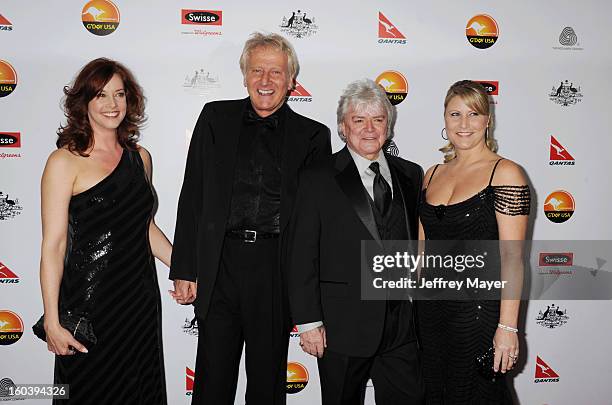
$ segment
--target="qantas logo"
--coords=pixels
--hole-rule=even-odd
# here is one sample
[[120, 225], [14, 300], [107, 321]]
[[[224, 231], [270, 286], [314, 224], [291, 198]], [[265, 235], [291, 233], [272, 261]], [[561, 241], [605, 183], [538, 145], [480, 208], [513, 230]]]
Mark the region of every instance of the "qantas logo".
[[18, 276], [2, 263], [0, 261], [0, 284], [16, 284], [20, 281]]
[[573, 156], [566, 149], [555, 137], [551, 135], [550, 140], [550, 165], [574, 165], [575, 163]]
[[538, 356], [536, 356], [536, 361], [535, 376], [534, 383], [540, 383], [559, 382], [559, 375], [545, 362]]
[[188, 367], [186, 367], [186, 394], [187, 396], [191, 396], [193, 391], [194, 382], [195, 372]]
[[291, 92], [289, 96], [288, 101], [293, 102], [312, 102], [312, 97], [311, 93], [298, 82], [296, 80], [296, 85], [295, 89]]
[[387, 43], [402, 44], [406, 44], [406, 41], [405, 37], [389, 19], [380, 11], [378, 14], [378, 43]]

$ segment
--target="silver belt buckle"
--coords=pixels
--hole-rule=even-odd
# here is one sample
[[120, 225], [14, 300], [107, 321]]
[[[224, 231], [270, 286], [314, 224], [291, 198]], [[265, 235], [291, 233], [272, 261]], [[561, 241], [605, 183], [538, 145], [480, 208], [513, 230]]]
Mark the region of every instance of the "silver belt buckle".
[[[248, 237], [244, 239], [245, 243], [253, 243], [256, 241], [257, 237], [257, 231], [251, 230], [245, 230], [245, 235]], [[252, 239], [250, 236], [248, 235], [252, 235]]]

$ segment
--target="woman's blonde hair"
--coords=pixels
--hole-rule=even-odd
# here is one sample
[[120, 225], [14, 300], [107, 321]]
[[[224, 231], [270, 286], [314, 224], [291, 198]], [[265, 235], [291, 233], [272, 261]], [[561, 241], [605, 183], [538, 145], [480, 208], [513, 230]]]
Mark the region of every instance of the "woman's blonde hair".
[[[486, 145], [491, 151], [496, 152], [498, 148], [497, 143], [492, 134], [493, 126], [493, 119], [489, 102], [489, 97], [484, 87], [479, 83], [469, 80], [462, 80], [452, 84], [446, 95], [444, 102], [444, 106], [445, 112], [449, 103], [455, 96], [459, 96], [464, 103], [470, 108], [482, 115], [490, 116], [487, 130], [485, 140]], [[444, 155], [444, 161], [448, 162], [456, 157], [456, 153], [454, 147], [450, 141], [445, 146], [439, 149]]]

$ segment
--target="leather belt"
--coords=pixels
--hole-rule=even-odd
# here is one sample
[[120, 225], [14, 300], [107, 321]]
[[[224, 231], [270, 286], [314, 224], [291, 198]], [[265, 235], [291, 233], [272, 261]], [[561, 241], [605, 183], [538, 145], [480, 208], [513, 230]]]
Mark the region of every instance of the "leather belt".
[[230, 230], [226, 232], [225, 236], [231, 239], [236, 239], [244, 241], [246, 243], [254, 243], [258, 239], [264, 239], [277, 238], [279, 237], [279, 233], [260, 232], [253, 230]]

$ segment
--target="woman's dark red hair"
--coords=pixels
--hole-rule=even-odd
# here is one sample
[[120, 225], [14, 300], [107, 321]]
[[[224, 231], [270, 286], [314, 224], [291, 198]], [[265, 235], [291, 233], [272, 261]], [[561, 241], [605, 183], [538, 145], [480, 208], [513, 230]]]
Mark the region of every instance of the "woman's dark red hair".
[[124, 148], [136, 150], [140, 132], [140, 128], [146, 120], [144, 113], [145, 100], [142, 89], [136, 81], [132, 73], [123, 65], [115, 61], [105, 58], [97, 58], [84, 66], [75, 79], [72, 85], [64, 87], [64, 113], [67, 119], [66, 125], [61, 125], [57, 132], [58, 138], [56, 144], [58, 148], [67, 147], [71, 152], [75, 152], [82, 156], [88, 156], [85, 152], [94, 145], [93, 132], [88, 117], [88, 103], [98, 95], [115, 74], [121, 77], [126, 95], [127, 107], [126, 116], [117, 129], [118, 142]]

